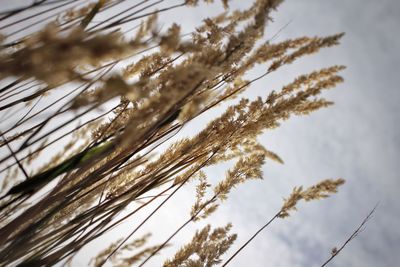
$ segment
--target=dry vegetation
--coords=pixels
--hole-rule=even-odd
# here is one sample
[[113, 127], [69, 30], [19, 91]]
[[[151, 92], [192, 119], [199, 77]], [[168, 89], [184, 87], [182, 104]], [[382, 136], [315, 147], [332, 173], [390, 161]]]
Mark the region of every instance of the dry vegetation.
[[[262, 167], [265, 160], [283, 161], [276, 154], [266, 149], [256, 138], [262, 133], [275, 128], [292, 115], [303, 115], [333, 104], [318, 95], [331, 88], [344, 80], [338, 75], [344, 66], [333, 66], [302, 75], [282, 88], [251, 100], [240, 95], [254, 82], [303, 57], [338, 44], [342, 34], [320, 37], [301, 37], [280, 42], [272, 42], [263, 35], [271, 14], [282, 1], [278, 0], [256, 0], [247, 10], [230, 10], [227, 1], [222, 1], [226, 10], [220, 15], [206, 19], [188, 36], [184, 36], [179, 25], [175, 24], [160, 32], [158, 14], [183, 6], [197, 6], [195, 0], [156, 9], [158, 2], [150, 1], [101, 0], [97, 2], [42, 0], [8, 12], [1, 14], [0, 88], [1, 144], [1, 193], [0, 265], [47, 266], [62, 262], [70, 263], [78, 251], [90, 242], [108, 232], [124, 220], [135, 220], [135, 215], [155, 200], [163, 199], [145, 219], [123, 239], [118, 240], [96, 256], [90, 264], [98, 267], [109, 261], [116, 266], [142, 265], [157, 254], [187, 225], [208, 218], [228, 196], [232, 189], [249, 180], [262, 178]], [[228, 260], [225, 254], [237, 236], [229, 233], [231, 224], [218, 228], [206, 227], [195, 233], [191, 242], [178, 250], [173, 258], [165, 260], [164, 266], [212, 266], [230, 262], [245, 245]], [[149, 236], [140, 232], [142, 226], [188, 182], [196, 182], [196, 198], [187, 220], [182, 222], [164, 243], [155, 246], [146, 246]], [[299, 200], [310, 201], [327, 197], [345, 182], [341, 179], [329, 179], [307, 189], [295, 188], [271, 221], [289, 216]], [[169, 140], [184, 126], [222, 103], [230, 104], [220, 116], [216, 117], [194, 136], [174, 142]], [[204, 168], [232, 161], [236, 162], [223, 179], [211, 187]], [[260, 64], [265, 71], [260, 76], [249, 78], [248, 72]], [[42, 22], [26, 24], [26, 17]], [[105, 14], [109, 15], [103, 21], [95, 20]], [[168, 145], [164, 152], [157, 148]], [[230, 101], [236, 97], [243, 97], [234, 102]]]

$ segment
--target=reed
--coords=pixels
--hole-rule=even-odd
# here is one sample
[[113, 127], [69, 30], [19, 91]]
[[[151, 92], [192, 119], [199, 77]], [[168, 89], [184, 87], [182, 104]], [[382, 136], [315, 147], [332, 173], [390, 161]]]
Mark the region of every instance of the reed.
[[[320, 96], [323, 91], [333, 88], [343, 80], [339, 73], [344, 66], [332, 66], [300, 76], [285, 86], [266, 93], [253, 100], [246, 98], [243, 93], [255, 82], [304, 57], [339, 44], [343, 33], [322, 37], [302, 37], [273, 43], [264, 33], [272, 12], [281, 4], [282, 0], [257, 0], [246, 10], [230, 10], [228, 1], [221, 1], [225, 10], [219, 15], [204, 19], [189, 35], [181, 33], [181, 27], [176, 23], [161, 32], [158, 15], [179, 8], [195, 8], [199, 1], [189, 0], [169, 5], [159, 1], [98, 0], [90, 3], [81, 0], [59, 1], [41, 0], [13, 10], [5, 10], [0, 15], [1, 46], [0, 55], [0, 115], [2, 119], [0, 148], [2, 152], [0, 160], [2, 177], [0, 248], [0, 265], [49, 266], [60, 262], [71, 263], [74, 256], [89, 243], [111, 230], [125, 220], [136, 220], [137, 213], [157, 200], [159, 204], [125, 238], [118, 240], [96, 256], [89, 264], [100, 267], [109, 260], [115, 266], [143, 265], [162, 250], [188, 224], [207, 219], [228, 196], [232, 189], [247, 181], [262, 178], [261, 168], [267, 159], [283, 163], [280, 157], [263, 146], [256, 138], [262, 133], [273, 129], [292, 116], [305, 115], [333, 104]], [[210, 266], [222, 264], [224, 255], [237, 237], [229, 233], [231, 224], [212, 230], [210, 225], [197, 232], [190, 243], [179, 249], [173, 258], [165, 260], [164, 266]], [[182, 187], [192, 182], [197, 182], [196, 197], [190, 214], [164, 242], [156, 246], [145, 246], [149, 237], [139, 231]], [[344, 179], [329, 179], [307, 189], [297, 187], [274, 218], [286, 218], [299, 200], [307, 201], [324, 198], [337, 191]], [[197, 134], [177, 141], [173, 138], [181, 128], [220, 105], [227, 106], [225, 112], [211, 120]], [[204, 169], [232, 161], [237, 162], [226, 173], [226, 177], [212, 186]], [[251, 78], [250, 70], [262, 65], [264, 72]], [[125, 251], [137, 251], [126, 258]]]

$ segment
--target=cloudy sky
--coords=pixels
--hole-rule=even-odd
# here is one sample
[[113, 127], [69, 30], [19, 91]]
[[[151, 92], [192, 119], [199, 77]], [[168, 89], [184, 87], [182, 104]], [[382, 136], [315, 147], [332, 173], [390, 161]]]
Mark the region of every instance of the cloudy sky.
[[[323, 179], [343, 177], [347, 182], [337, 195], [325, 200], [299, 205], [298, 210], [287, 219], [276, 221], [262, 233], [232, 262], [231, 266], [320, 266], [330, 255], [331, 248], [342, 244], [351, 234], [375, 205], [379, 203], [377, 210], [362, 233], [347, 246], [329, 266], [396, 266], [400, 260], [400, 230], [396, 227], [400, 219], [400, 209], [397, 198], [400, 192], [400, 126], [399, 100], [400, 38], [397, 31], [400, 24], [400, 2], [395, 0], [370, 1], [360, 0], [286, 0], [272, 16], [274, 21], [269, 25], [266, 38], [273, 36], [279, 31], [276, 41], [303, 36], [327, 35], [340, 32], [346, 33], [341, 45], [302, 60], [254, 84], [248, 96], [265, 95], [271, 90], [276, 89], [300, 75], [322, 67], [338, 64], [346, 65], [347, 69], [343, 73], [346, 82], [323, 96], [334, 101], [335, 105], [306, 117], [292, 118], [278, 129], [265, 133], [260, 139], [265, 146], [280, 155], [286, 163], [282, 166], [268, 161], [264, 168], [264, 180], [251, 182], [240, 187], [232, 193], [228, 200], [208, 222], [216, 226], [233, 223], [233, 231], [239, 235], [236, 245], [228, 252], [228, 256], [279, 210], [283, 198], [289, 195], [293, 187], [300, 185], [309, 186]], [[155, 241], [163, 241], [176, 227], [177, 223], [185, 221], [192, 203], [184, 203], [193, 193], [193, 187], [188, 186], [149, 223], [148, 229], [153, 231]], [[160, 16], [167, 29], [169, 22], [178, 21], [188, 33], [205, 17], [218, 13], [221, 9], [219, 4], [203, 5], [195, 9], [178, 9]], [[79, 254], [75, 262], [76, 266], [83, 266], [94, 253], [105, 246], [103, 239], [89, 245], [85, 251]], [[135, 222], [127, 222], [104, 239], [115, 241], [134, 227]], [[198, 229], [207, 222], [191, 225], [172, 244], [179, 245], [189, 239], [193, 230]], [[252, 1], [231, 0], [231, 8], [243, 8]], [[221, 167], [212, 170], [213, 175], [220, 177], [224, 175], [225, 169]], [[165, 251], [165, 257], [176, 251], [175, 247]], [[158, 264], [161, 259], [155, 259], [149, 266]], [[177, 1], [167, 0], [168, 5]], [[185, 133], [191, 133], [190, 129], [184, 129]], [[254, 75], [263, 70], [255, 70]], [[203, 120], [211, 119], [204, 115]]]
[[[345, 64], [348, 68], [344, 73], [345, 83], [327, 94], [337, 105], [307, 117], [290, 120], [275, 131], [265, 134], [262, 138], [266, 145], [281, 155], [285, 161], [284, 167], [268, 163], [265, 167], [265, 182], [239, 189], [247, 199], [257, 195], [257, 200], [241, 202], [239, 196], [229, 204], [226, 217], [231, 216], [241, 237], [248, 236], [267, 218], [272, 215], [280, 197], [285, 196], [292, 186], [298, 184], [309, 185], [324, 177], [344, 177], [347, 183], [336, 196], [328, 200], [305, 204], [285, 222], [277, 223], [258, 238], [235, 262], [239, 267], [253, 260], [255, 266], [319, 266], [329, 255], [330, 248], [340, 245], [358, 225], [373, 206], [379, 201], [378, 210], [366, 228], [335, 260], [331, 266], [395, 266], [399, 263], [400, 232], [396, 226], [400, 218], [400, 209], [398, 205], [399, 185], [400, 136], [398, 103], [400, 99], [399, 84], [400, 57], [397, 50], [400, 46], [400, 40], [396, 34], [399, 23], [400, 2], [396, 1], [350, 1], [306, 0], [302, 1], [286, 1], [274, 15], [274, 22], [269, 29], [272, 33], [290, 21], [290, 25], [280, 33], [279, 39], [307, 35], [323, 35], [345, 31], [346, 35], [340, 46], [323, 52], [281, 73], [282, 80], [307, 70], [333, 64]], [[268, 84], [268, 79], [262, 83]]]
[[[255, 84], [249, 93], [259, 95], [290, 81], [299, 74], [335, 64], [344, 64], [348, 68], [343, 73], [345, 83], [324, 95], [335, 102], [334, 106], [306, 117], [293, 118], [286, 122], [278, 129], [266, 133], [260, 139], [267, 147], [276, 152], [284, 159], [285, 165], [267, 163], [264, 168], [264, 181], [252, 182], [238, 188], [231, 196], [224, 207], [212, 219], [213, 224], [222, 225], [230, 220], [239, 236], [236, 246], [243, 243], [279, 209], [283, 197], [287, 196], [293, 187], [299, 185], [309, 186], [325, 178], [344, 177], [347, 182], [334, 197], [326, 200], [300, 205], [299, 210], [286, 220], [277, 221], [261, 234], [232, 262], [232, 266], [320, 266], [330, 255], [331, 248], [342, 244], [358, 226], [373, 207], [379, 203], [377, 210], [365, 229], [329, 266], [396, 266], [400, 260], [400, 232], [396, 226], [400, 218], [400, 208], [398, 204], [400, 185], [399, 173], [400, 145], [399, 109], [400, 55], [397, 51], [400, 46], [400, 39], [396, 33], [400, 23], [400, 2], [393, 0], [378, 1], [346, 0], [335, 1], [323, 0], [288, 0], [283, 3], [273, 15], [274, 21], [267, 30], [267, 38], [272, 36], [280, 30], [277, 41], [300, 36], [326, 35], [341, 32], [346, 33], [340, 46], [327, 50], [282, 70], [278, 73]], [[176, 11], [173, 17], [189, 27], [196, 24], [198, 20], [215, 12], [211, 6], [202, 6], [187, 17]], [[231, 8], [243, 7], [248, 1], [231, 1]], [[223, 175], [224, 171], [215, 170], [215, 175]]]

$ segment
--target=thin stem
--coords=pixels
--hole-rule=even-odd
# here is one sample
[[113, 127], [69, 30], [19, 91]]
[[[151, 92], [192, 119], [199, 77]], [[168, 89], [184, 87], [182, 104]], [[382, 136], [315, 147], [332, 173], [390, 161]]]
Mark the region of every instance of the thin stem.
[[362, 229], [366, 223], [370, 220], [377, 207], [378, 203], [369, 213], [362, 222], [359, 226], [351, 235], [342, 245], [341, 247], [337, 249], [335, 248], [332, 250], [331, 255], [321, 266], [322, 267], [326, 266], [329, 262], [341, 252], [347, 244], [357, 236], [362, 230]]
[[227, 265], [228, 265], [228, 263], [232, 261], [232, 259], [238, 255], [254, 238], [267, 227], [279, 216], [280, 212], [280, 211], [276, 214], [265, 224], [249, 239], [228, 259], [222, 266], [223, 267]]

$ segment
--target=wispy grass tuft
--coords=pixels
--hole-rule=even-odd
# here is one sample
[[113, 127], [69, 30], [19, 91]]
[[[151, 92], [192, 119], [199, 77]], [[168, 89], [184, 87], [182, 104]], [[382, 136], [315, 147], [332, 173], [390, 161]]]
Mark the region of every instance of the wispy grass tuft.
[[[302, 37], [276, 42], [264, 35], [265, 29], [282, 0], [257, 0], [246, 10], [230, 10], [228, 1], [222, 1], [223, 10], [219, 15], [205, 19], [189, 34], [183, 34], [178, 22], [161, 31], [159, 15], [182, 8], [194, 13], [199, 1], [189, 0], [173, 4], [145, 0], [133, 3], [124, 0], [72, 1], [42, 0], [0, 13], [1, 46], [0, 53], [0, 116], [10, 118], [0, 129], [2, 135], [0, 169], [3, 174], [1, 192], [0, 265], [49, 266], [62, 262], [71, 265], [75, 255], [88, 244], [112, 230], [123, 221], [134, 220], [139, 223], [129, 234], [111, 244], [90, 261], [90, 265], [101, 266], [109, 261], [116, 266], [143, 265], [156, 256], [189, 224], [208, 219], [228, 197], [230, 192], [245, 182], [263, 178], [262, 167], [266, 160], [284, 163], [278, 155], [264, 147], [257, 139], [263, 132], [272, 130], [292, 116], [305, 115], [333, 104], [319, 95], [344, 81], [339, 73], [345, 67], [333, 66], [302, 75], [286, 85], [252, 99], [246, 98], [243, 93], [257, 81], [304, 57], [339, 44], [342, 33], [321, 37]], [[236, 238], [236, 234], [230, 234], [231, 224], [212, 230], [210, 225], [197, 232], [191, 242], [179, 249], [173, 258], [164, 261], [164, 266], [214, 266], [224, 262], [223, 257]], [[165, 241], [157, 245], [146, 245], [150, 236], [139, 233], [152, 217], [186, 185], [194, 181], [198, 182], [191, 212]], [[276, 216], [259, 231], [222, 266], [228, 263], [263, 229], [274, 219], [287, 217], [299, 200], [316, 200], [336, 192], [344, 180], [326, 180], [305, 190], [301, 187], [295, 189]], [[173, 137], [184, 127], [221, 104], [227, 107], [221, 115], [215, 117], [195, 135], [179, 140]], [[226, 177], [212, 185], [206, 174], [206, 168], [233, 161], [237, 162], [226, 173]], [[154, 207], [140, 222], [137, 215], [147, 207]], [[250, 71], [260, 66], [264, 71], [254, 78]]]

